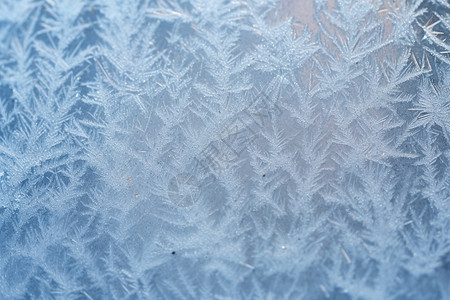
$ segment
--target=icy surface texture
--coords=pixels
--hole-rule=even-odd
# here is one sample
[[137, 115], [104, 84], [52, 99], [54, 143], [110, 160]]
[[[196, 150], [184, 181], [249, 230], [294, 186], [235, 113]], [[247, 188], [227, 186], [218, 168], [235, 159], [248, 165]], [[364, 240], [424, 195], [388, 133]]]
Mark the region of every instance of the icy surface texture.
[[0, 299], [432, 299], [450, 299], [450, 6], [446, 0], [423, 1], [341, 0], [269, 1], [175, 0], [133, 1], [111, 0], [1, 0], [0, 5]]

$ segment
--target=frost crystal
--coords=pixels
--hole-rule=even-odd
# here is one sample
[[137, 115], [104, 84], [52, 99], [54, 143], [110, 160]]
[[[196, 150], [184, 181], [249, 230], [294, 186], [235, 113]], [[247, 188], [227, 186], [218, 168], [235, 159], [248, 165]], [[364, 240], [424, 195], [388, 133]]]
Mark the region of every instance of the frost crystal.
[[116, 0], [1, 0], [0, 5], [0, 299], [399, 299], [442, 300], [450, 298], [450, 89], [450, 6], [446, 0], [255, 0], [243, 1], [215, 0], [134, 1]]

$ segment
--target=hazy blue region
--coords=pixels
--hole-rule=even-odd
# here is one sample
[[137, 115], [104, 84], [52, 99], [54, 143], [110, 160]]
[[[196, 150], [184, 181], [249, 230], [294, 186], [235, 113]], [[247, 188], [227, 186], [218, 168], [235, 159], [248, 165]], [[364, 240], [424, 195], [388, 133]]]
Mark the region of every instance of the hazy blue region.
[[179, 299], [432, 300], [450, 300], [450, 5], [448, 0], [135, 0], [0, 0], [0, 299]]

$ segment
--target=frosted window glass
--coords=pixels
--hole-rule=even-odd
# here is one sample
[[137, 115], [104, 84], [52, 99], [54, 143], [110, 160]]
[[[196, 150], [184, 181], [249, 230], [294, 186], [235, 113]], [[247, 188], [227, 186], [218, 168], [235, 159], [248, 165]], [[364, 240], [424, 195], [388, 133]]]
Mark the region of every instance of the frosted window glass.
[[444, 300], [450, 298], [450, 6], [448, 0], [172, 0], [1, 0], [0, 5], [0, 299], [396, 299]]

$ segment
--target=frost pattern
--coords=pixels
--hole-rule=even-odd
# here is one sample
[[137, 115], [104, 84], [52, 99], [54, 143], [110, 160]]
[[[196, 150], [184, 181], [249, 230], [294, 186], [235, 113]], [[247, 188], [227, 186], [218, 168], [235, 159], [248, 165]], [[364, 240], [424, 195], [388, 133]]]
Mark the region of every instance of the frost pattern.
[[450, 66], [450, 6], [446, 0], [363, 0], [305, 0], [304, 7], [314, 8], [305, 15], [297, 1], [177, 0], [173, 1], [79, 0], [2, 0], [0, 10], [0, 299], [448, 299], [450, 295]]

